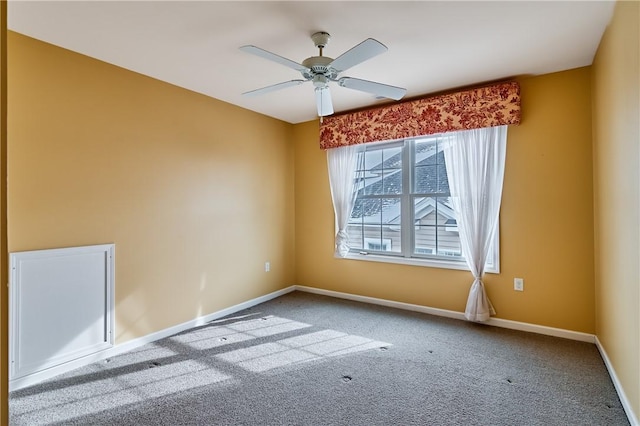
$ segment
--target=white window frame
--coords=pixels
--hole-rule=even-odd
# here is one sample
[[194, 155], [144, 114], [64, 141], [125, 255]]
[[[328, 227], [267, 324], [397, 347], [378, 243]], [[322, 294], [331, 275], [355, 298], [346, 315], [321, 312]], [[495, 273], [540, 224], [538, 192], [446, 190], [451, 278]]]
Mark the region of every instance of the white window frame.
[[[404, 244], [401, 253], [388, 253], [374, 252], [356, 248], [351, 250], [344, 259], [389, 263], [460, 270], [469, 270], [465, 259], [461, 258], [455, 259], [451, 256], [442, 255], [438, 256], [426, 254], [422, 255], [412, 253], [409, 245]], [[428, 139], [436, 140], [442, 135], [434, 135], [426, 137], [420, 137], [388, 142], [375, 142], [367, 145], [366, 149], [377, 149], [401, 146], [403, 162], [403, 192], [401, 197], [411, 199], [410, 175], [413, 176], [414, 171], [410, 170], [413, 164], [412, 158], [414, 141]], [[497, 227], [489, 258], [494, 261], [486, 265], [485, 272], [500, 274], [500, 267], [499, 226]], [[408, 238], [414, 239], [414, 233], [410, 231], [404, 231], [402, 236], [403, 242]], [[403, 212], [403, 223], [412, 223], [410, 216]]]

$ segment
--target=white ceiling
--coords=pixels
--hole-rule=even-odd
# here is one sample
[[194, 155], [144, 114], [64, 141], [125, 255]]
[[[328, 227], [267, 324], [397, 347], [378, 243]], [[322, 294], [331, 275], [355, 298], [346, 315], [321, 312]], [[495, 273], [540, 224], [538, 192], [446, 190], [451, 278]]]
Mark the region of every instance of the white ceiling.
[[[295, 70], [237, 50], [241, 45], [252, 44], [297, 62], [319, 54], [309, 37], [316, 31], [327, 31], [332, 37], [323, 54], [334, 58], [370, 36], [390, 48], [387, 52], [354, 67], [340, 75], [365, 79], [407, 88], [406, 98], [517, 76], [542, 74], [584, 66], [591, 64], [599, 42], [613, 12], [614, 1], [513, 1], [509, 2], [347, 1], [254, 2], [240, 1], [104, 1], [9, 1], [8, 24], [11, 30], [291, 123], [307, 121], [316, 117], [313, 86], [309, 83], [254, 97], [242, 97], [242, 92], [301, 77]], [[368, 94], [332, 85], [331, 90], [335, 111], [339, 112], [383, 102]]]

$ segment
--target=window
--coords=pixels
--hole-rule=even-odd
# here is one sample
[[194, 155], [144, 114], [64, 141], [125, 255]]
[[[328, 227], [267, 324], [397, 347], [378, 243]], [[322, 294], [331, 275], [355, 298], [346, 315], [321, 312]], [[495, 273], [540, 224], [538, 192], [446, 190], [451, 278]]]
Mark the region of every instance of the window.
[[[456, 218], [451, 202], [443, 146], [447, 138], [444, 134], [401, 141], [365, 144], [361, 152], [355, 177], [358, 184], [356, 201], [347, 227], [351, 250], [348, 257], [370, 260], [467, 269], [462, 253]], [[486, 268], [488, 272], [497, 272], [498, 235], [496, 235]]]

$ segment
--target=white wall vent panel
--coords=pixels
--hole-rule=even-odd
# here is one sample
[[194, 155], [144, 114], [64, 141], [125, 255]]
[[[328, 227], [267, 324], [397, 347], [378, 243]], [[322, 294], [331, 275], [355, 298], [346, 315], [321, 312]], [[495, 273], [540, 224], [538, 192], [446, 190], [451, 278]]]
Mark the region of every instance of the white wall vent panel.
[[114, 343], [114, 266], [115, 246], [111, 244], [10, 253], [11, 272], [10, 277], [10, 381], [34, 375], [44, 371], [112, 347]]

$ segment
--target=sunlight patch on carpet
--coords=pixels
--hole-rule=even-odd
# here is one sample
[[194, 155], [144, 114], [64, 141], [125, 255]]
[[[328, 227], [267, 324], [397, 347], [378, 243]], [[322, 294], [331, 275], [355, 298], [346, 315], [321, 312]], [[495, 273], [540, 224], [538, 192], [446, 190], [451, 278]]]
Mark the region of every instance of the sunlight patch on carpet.
[[260, 337], [266, 337], [311, 327], [311, 325], [283, 318], [272, 316], [261, 317], [263, 318], [240, 321], [225, 325], [208, 327], [192, 332], [175, 336], [170, 339], [176, 342], [187, 345], [196, 350], [205, 350], [246, 341]]
[[390, 346], [389, 343], [381, 342], [359, 336], [351, 335], [333, 330], [324, 330], [280, 340], [276, 342], [267, 343], [231, 351], [217, 355], [218, 359], [235, 364], [251, 372], [262, 372], [277, 368], [319, 359], [343, 355]]
[[145, 369], [98, 381], [94, 381], [54, 390], [55, 398], [50, 398], [46, 392], [24, 397], [12, 407], [12, 419], [18, 424], [41, 425], [68, 421], [78, 416], [96, 413], [133, 403], [139, 402], [229, 380], [231, 377], [213, 368], [204, 366], [200, 363], [192, 360], [188, 360]]

